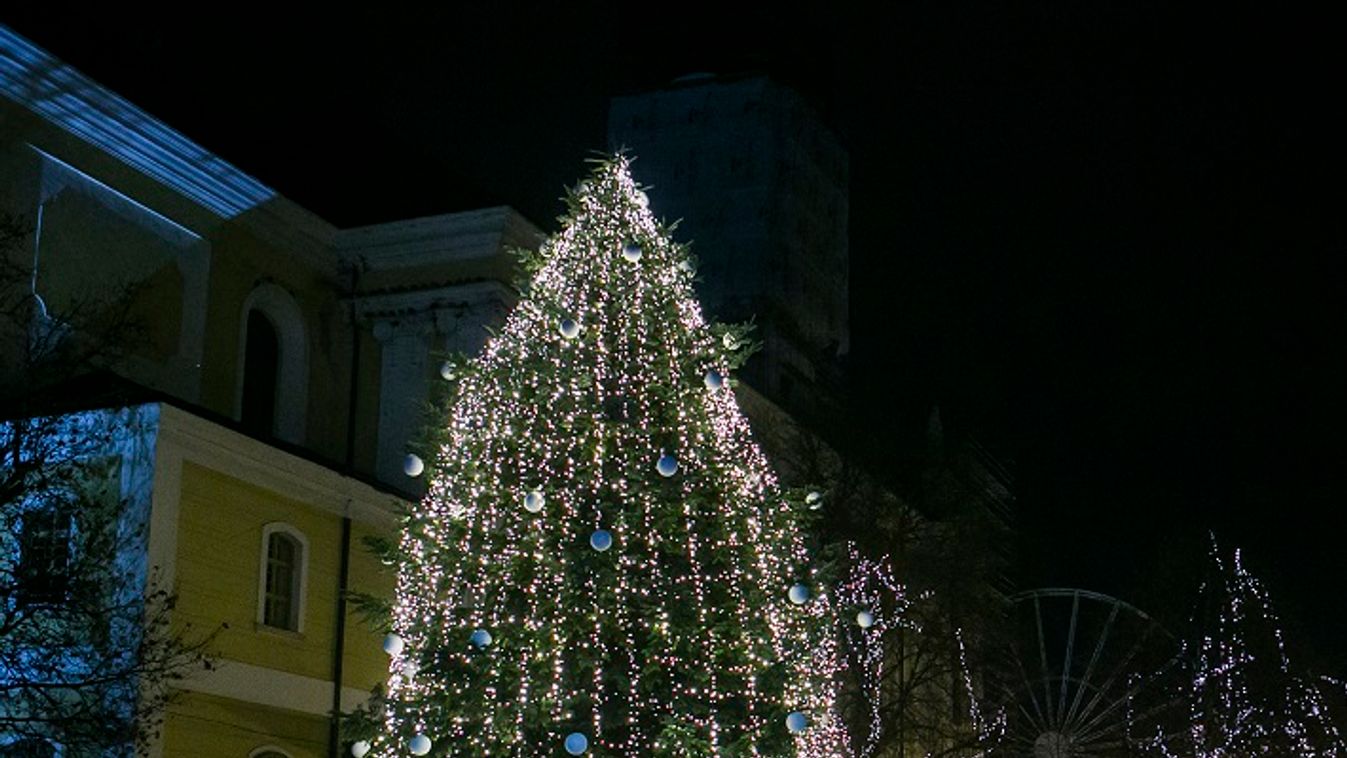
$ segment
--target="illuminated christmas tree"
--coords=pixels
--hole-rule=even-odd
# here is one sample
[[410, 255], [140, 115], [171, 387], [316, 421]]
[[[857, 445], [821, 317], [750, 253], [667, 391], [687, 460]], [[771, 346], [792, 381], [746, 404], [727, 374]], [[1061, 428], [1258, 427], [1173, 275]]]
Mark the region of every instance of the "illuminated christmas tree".
[[[379, 733], [355, 745], [356, 755], [533, 756], [798, 756], [839, 755], [845, 740], [831, 711], [831, 685], [816, 685], [814, 666], [828, 626], [801, 527], [806, 498], [780, 488], [737, 406], [730, 377], [749, 352], [746, 328], [708, 324], [693, 294], [693, 261], [651, 214], [624, 157], [603, 161], [571, 195], [561, 230], [524, 261], [530, 277], [517, 307], [476, 360], [447, 362], [442, 372], [453, 388], [438, 438], [423, 448], [429, 492], [407, 518], [401, 539], [388, 556], [399, 572], [389, 637], [390, 673]], [[411, 458], [408, 473], [420, 473], [420, 458]]]

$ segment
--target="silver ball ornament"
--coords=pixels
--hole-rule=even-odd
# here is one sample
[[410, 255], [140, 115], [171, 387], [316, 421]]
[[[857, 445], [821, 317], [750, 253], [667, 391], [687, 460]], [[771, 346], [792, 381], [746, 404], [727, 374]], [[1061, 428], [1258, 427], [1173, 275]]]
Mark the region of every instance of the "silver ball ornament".
[[807, 602], [810, 597], [809, 589], [803, 584], [795, 584], [789, 589], [788, 596], [790, 601], [797, 605], [801, 605]]
[[382, 645], [384, 652], [390, 656], [397, 656], [401, 654], [404, 648], [404, 640], [398, 635], [394, 633], [390, 633], [384, 639]]
[[355, 758], [363, 758], [369, 752], [372, 747], [368, 741], [364, 740], [360, 740], [352, 744], [350, 751], [351, 755]]
[[797, 733], [804, 731], [808, 724], [808, 719], [803, 713], [796, 711], [788, 715], [786, 721], [787, 726], [790, 732]]
[[545, 504], [545, 496], [540, 490], [532, 490], [525, 495], [523, 502], [523, 507], [530, 513], [537, 513], [541, 511]]
[[491, 645], [493, 639], [491, 634], [485, 629], [479, 628], [473, 632], [470, 637], [470, 641], [472, 645], [479, 649], [483, 649]]
[[658, 460], [656, 466], [657, 472], [662, 476], [667, 478], [673, 476], [677, 473], [679, 466], [677, 459], [671, 455], [664, 453]]
[[441, 377], [446, 381], [451, 381], [456, 378], [455, 367], [451, 361], [444, 361], [441, 365], [439, 371]]
[[573, 732], [565, 738], [564, 746], [567, 753], [574, 756], [582, 755], [587, 751], [588, 745], [588, 738], [583, 733], [577, 732]]
[[634, 243], [628, 243], [623, 246], [622, 253], [623, 257], [628, 261], [633, 263], [638, 262], [642, 258], [643, 250], [640, 245]]
[[724, 385], [724, 377], [718, 370], [712, 369], [707, 371], [704, 377], [704, 383], [707, 389], [713, 390], [720, 390]]
[[575, 339], [580, 333], [581, 328], [579, 323], [575, 320], [567, 318], [561, 320], [558, 325], [558, 329], [561, 336], [567, 339]]
[[865, 610], [860, 610], [856, 616], [856, 622], [859, 627], [863, 629], [867, 629], [873, 626], [875, 622], [873, 614]]
[[817, 510], [822, 507], [823, 495], [816, 491], [811, 491], [806, 495], [805, 500], [806, 505], [812, 510]]
[[430, 752], [432, 745], [432, 741], [425, 734], [418, 734], [411, 739], [408, 744], [408, 749], [411, 754], [417, 756], [425, 755]]
[[423, 460], [415, 454], [409, 452], [404, 459], [403, 464], [403, 471], [406, 476], [414, 478], [420, 476], [424, 471], [425, 466]]
[[606, 551], [612, 546], [613, 540], [611, 533], [606, 530], [600, 529], [594, 532], [590, 538], [590, 544], [593, 549], [600, 552]]

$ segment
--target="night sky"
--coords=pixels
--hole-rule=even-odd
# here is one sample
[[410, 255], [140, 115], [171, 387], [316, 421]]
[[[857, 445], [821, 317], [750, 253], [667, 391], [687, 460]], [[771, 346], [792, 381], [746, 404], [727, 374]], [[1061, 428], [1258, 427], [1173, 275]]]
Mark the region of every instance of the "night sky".
[[1341, 80], [1329, 24], [1266, 5], [1180, 10], [1171, 3], [901, 4], [872, 16], [777, 3], [729, 11], [693, 5], [635, 5], [483, 3], [486, 9], [301, 18], [238, 10], [218, 19], [127, 15], [125, 10], [0, 12], [0, 20], [277, 190], [342, 227], [507, 203], [550, 230], [562, 188], [578, 178], [591, 151], [605, 149], [607, 97], [658, 86], [689, 72], [767, 72], [804, 91], [827, 117], [851, 152], [852, 399], [867, 438], [889, 440], [894, 457], [924, 426], [926, 409], [938, 402], [950, 424], [973, 431], [1016, 470], [1022, 586], [1081, 586], [1119, 595], [1143, 608], [1163, 606], [1189, 581], [1207, 529], [1245, 550], [1250, 567], [1267, 581], [1306, 663], [1347, 675], [1343, 581], [1345, 403], [1343, 277], [1331, 273], [1343, 252]]

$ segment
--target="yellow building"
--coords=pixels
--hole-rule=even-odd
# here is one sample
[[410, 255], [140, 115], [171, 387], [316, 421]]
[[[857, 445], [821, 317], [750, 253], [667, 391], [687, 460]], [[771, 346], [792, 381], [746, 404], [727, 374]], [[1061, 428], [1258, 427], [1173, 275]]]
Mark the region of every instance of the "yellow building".
[[510, 208], [501, 207], [343, 230], [313, 215], [4, 27], [0, 27], [0, 210], [28, 220], [31, 248], [13, 252], [34, 272], [31, 295], [52, 312], [135, 286], [134, 310], [149, 329], [119, 368], [122, 376], [150, 392], [132, 410], [143, 423], [144, 458], [123, 460], [123, 497], [146, 508], [150, 525], [144, 556], [145, 575], [176, 591], [175, 624], [203, 632], [221, 628], [213, 644], [218, 668], [185, 681], [150, 754], [172, 758], [314, 758], [342, 753], [330, 712], [358, 704], [385, 675], [379, 640], [342, 603], [343, 588], [376, 593], [391, 584], [360, 542], [365, 535], [392, 532], [396, 500], [415, 496], [416, 483], [401, 473], [407, 442], [419, 434], [422, 404], [437, 375], [437, 351], [475, 352], [513, 303], [511, 247], [537, 244], [539, 231]]

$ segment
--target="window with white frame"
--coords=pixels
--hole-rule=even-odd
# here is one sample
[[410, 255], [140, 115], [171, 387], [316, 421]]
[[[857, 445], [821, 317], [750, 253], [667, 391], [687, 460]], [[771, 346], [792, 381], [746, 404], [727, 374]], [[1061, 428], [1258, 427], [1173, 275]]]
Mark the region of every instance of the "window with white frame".
[[269, 628], [302, 633], [306, 598], [308, 543], [302, 532], [287, 524], [277, 522], [264, 526], [260, 561], [258, 623]]

